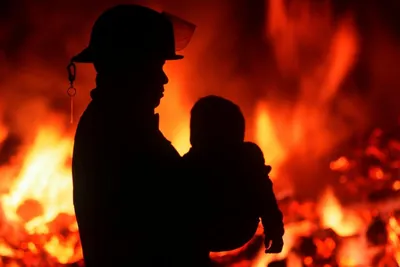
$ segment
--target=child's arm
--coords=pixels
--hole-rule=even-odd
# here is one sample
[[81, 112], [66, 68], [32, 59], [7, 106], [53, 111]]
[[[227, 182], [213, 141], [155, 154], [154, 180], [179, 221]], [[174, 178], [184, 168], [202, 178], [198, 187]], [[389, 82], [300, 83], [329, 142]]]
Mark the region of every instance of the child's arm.
[[[277, 253], [281, 252], [283, 246], [283, 242], [282, 238], [284, 234], [283, 214], [279, 208], [277, 202], [275, 195], [273, 191], [273, 186], [272, 182], [267, 175], [265, 175], [260, 188], [265, 192], [260, 192], [261, 197], [262, 209], [261, 218], [264, 229], [265, 237], [266, 252], [273, 253]], [[269, 247], [271, 241], [273, 242]]]
[[[265, 237], [266, 252], [271, 253], [277, 253], [281, 252], [283, 246], [283, 242], [282, 238], [284, 233], [283, 215], [278, 206], [276, 198], [273, 190], [273, 186], [272, 182], [268, 176], [271, 170], [271, 166], [265, 166], [264, 156], [260, 148], [256, 144], [252, 143], [246, 142], [245, 147], [245, 153], [247, 157], [249, 166], [249, 175], [254, 179], [257, 199], [258, 203], [258, 208], [260, 211], [260, 215], [264, 229]], [[272, 240], [272, 246], [269, 245]]]

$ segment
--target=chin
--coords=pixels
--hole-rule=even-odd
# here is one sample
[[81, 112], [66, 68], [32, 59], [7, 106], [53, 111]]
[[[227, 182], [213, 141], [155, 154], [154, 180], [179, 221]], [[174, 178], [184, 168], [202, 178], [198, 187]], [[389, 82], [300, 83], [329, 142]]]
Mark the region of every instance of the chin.
[[156, 108], [160, 105], [161, 101], [161, 99], [156, 100], [158, 101], [154, 101], [154, 108]]

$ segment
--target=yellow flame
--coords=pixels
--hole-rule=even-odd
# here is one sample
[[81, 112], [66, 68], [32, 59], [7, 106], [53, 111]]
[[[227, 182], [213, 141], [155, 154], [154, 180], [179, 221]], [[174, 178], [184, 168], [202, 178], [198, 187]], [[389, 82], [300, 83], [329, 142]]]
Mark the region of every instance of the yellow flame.
[[17, 210], [23, 202], [30, 199], [37, 200], [42, 206], [43, 210], [43, 214], [26, 223], [26, 228], [31, 234], [36, 231], [43, 232], [45, 224], [53, 220], [60, 213], [74, 214], [72, 198], [72, 183], [70, 169], [66, 164], [71, 155], [72, 143], [72, 139], [63, 137], [56, 128], [50, 127], [45, 127], [40, 130], [34, 143], [26, 156], [20, 173], [14, 182], [10, 189], [10, 193], [2, 197], [2, 202], [4, 211], [7, 218], [13, 221], [18, 221], [22, 220], [17, 216]]
[[350, 211], [343, 209], [333, 192], [332, 188], [328, 188], [321, 199], [319, 203], [319, 208], [321, 219], [321, 223], [323, 227], [332, 229], [340, 236], [350, 236], [361, 232], [365, 226], [363, 222], [360, 217], [356, 214]]
[[271, 177], [276, 177], [276, 173], [279, 167], [282, 163], [285, 158], [285, 151], [278, 138], [278, 135], [272, 122], [266, 104], [262, 102], [260, 102], [256, 110], [256, 124], [255, 126], [256, 130], [256, 134], [255, 138], [257, 143], [263, 151], [265, 159], [267, 164], [273, 166], [271, 173]]
[[388, 229], [389, 239], [391, 246], [392, 252], [394, 255], [396, 261], [400, 266], [400, 224], [396, 219], [395, 217], [390, 217], [388, 225]]
[[[47, 223], [52, 222], [59, 214], [64, 213], [74, 216], [74, 212], [72, 198], [72, 183], [70, 166], [66, 163], [70, 161], [73, 141], [72, 138], [65, 137], [61, 134], [60, 129], [54, 126], [45, 126], [39, 130], [37, 136], [25, 157], [19, 174], [13, 181], [8, 194], [3, 195], [1, 201], [5, 216], [10, 222], [18, 223], [24, 225], [26, 231], [30, 234], [46, 234], [50, 232]], [[59, 244], [55, 235], [43, 246], [49, 254], [57, 258], [60, 263], [67, 263], [73, 257], [80, 254], [73, 250], [79, 240], [75, 240], [75, 243]], [[26, 221], [18, 214], [19, 208], [27, 203], [38, 203], [40, 210]], [[9, 254], [6, 249], [7, 247], [2, 246], [0, 254], [4, 256]], [[37, 248], [29, 243], [27, 249], [34, 253]], [[29, 206], [24, 210], [29, 212], [33, 208]]]

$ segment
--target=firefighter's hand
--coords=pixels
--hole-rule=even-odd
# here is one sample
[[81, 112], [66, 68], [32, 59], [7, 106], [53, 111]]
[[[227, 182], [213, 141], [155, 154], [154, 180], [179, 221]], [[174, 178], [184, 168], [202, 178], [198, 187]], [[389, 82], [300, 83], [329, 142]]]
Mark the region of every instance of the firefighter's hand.
[[266, 234], [264, 242], [265, 246], [265, 253], [270, 254], [277, 254], [281, 252], [283, 248], [284, 243], [282, 237], [270, 237], [267, 235]]

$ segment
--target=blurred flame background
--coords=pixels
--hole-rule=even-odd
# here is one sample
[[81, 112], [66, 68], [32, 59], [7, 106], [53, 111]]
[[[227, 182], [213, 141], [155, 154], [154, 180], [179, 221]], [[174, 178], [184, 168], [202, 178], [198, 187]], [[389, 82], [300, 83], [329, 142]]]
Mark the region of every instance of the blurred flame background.
[[[360, 134], [371, 124], [377, 122], [384, 127], [398, 114], [397, 89], [399, 84], [397, 64], [400, 54], [397, 50], [399, 29], [395, 16], [400, 5], [395, 1], [311, 1], [288, 0], [220, 1], [119, 1], [118, 3], [137, 3], [173, 13], [195, 23], [198, 27], [192, 41], [186, 50], [184, 60], [167, 64], [166, 70], [171, 80], [160, 108], [162, 130], [182, 153], [188, 148], [188, 116], [190, 108], [196, 99], [207, 94], [219, 94], [238, 102], [245, 112], [248, 123], [248, 139], [259, 140], [269, 161], [276, 161], [275, 169], [285, 166], [280, 174], [291, 180], [298, 193], [307, 195], [305, 188], [321, 188], [321, 183], [329, 183], [328, 179], [312, 179], [323, 164], [316, 164], [354, 135]], [[32, 142], [41, 126], [68, 112], [69, 102], [65, 92], [68, 85], [65, 68], [70, 57], [86, 46], [92, 24], [101, 11], [117, 3], [116, 1], [71, 1], [57, 2], [49, 1], [33, 2], [32, 1], [1, 1], [0, 48], [0, 109], [3, 137], [23, 146]], [[76, 108], [75, 118], [79, 116], [89, 101], [89, 92], [94, 86], [94, 72], [91, 65], [78, 65]], [[74, 129], [66, 123], [61, 125], [67, 133], [72, 133]], [[256, 128], [262, 128], [263, 133], [257, 132]]]
[[[171, 82], [166, 86], [166, 94], [159, 109], [161, 116], [161, 129], [182, 154], [189, 148], [189, 109], [199, 97], [209, 94], [217, 94], [231, 99], [241, 105], [247, 121], [247, 139], [255, 141], [262, 147], [268, 164], [273, 165], [273, 177], [277, 192], [291, 191], [298, 198], [318, 199], [322, 195], [321, 203], [325, 203], [321, 216], [329, 227], [342, 223], [348, 217], [329, 219], [329, 214], [337, 214], [338, 210], [329, 212], [329, 207], [338, 207], [323, 189], [335, 183], [328, 170], [330, 158], [372, 127], [387, 128], [398, 122], [400, 70], [397, 65], [400, 60], [400, 25], [397, 19], [400, 3], [394, 0], [371, 1], [319, 0], [246, 0], [136, 1], [55, 1], [1, 0], [0, 8], [0, 190], [4, 215], [8, 220], [21, 220], [30, 221], [24, 226], [29, 233], [45, 233], [51, 231], [43, 223], [51, 222], [61, 213], [72, 214], [70, 170], [70, 152], [75, 125], [69, 125], [69, 101], [66, 91], [68, 84], [66, 69], [69, 59], [87, 45], [92, 24], [103, 10], [115, 4], [137, 3], [175, 14], [196, 24], [197, 29], [191, 42], [184, 52], [185, 60], [167, 63], [166, 70]], [[89, 93], [94, 86], [95, 73], [91, 65], [78, 65], [76, 86], [79, 92], [75, 98], [75, 119], [79, 117], [90, 100]], [[351, 222], [357, 226], [357, 219]]]

